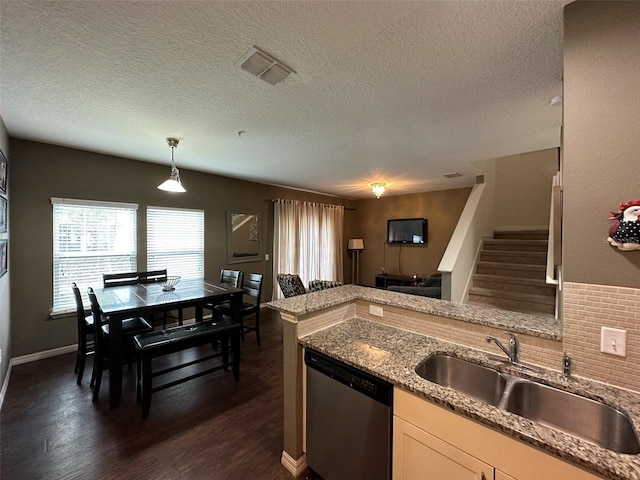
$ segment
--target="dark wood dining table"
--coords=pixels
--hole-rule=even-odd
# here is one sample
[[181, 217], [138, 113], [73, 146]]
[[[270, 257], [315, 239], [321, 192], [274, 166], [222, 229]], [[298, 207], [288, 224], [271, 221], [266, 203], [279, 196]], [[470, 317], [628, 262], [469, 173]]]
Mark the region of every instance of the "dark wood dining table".
[[117, 408], [122, 394], [122, 320], [131, 317], [145, 317], [149, 314], [190, 307], [195, 307], [195, 321], [203, 321], [203, 305], [212, 304], [230, 300], [232, 312], [231, 316], [234, 321], [241, 322], [240, 311], [244, 290], [229, 285], [202, 279], [191, 279], [179, 282], [173, 291], [163, 291], [162, 286], [156, 283], [100, 288], [94, 290], [104, 315], [108, 318], [110, 343], [109, 356], [109, 398], [110, 408]]

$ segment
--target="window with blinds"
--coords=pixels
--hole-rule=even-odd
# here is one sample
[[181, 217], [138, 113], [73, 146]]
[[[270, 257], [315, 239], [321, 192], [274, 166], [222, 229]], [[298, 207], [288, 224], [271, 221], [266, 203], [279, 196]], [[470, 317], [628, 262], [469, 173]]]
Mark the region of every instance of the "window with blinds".
[[102, 288], [102, 273], [137, 271], [137, 244], [136, 240], [137, 224], [137, 204], [131, 204], [52, 198], [53, 210], [53, 305], [52, 314], [67, 313], [75, 310], [75, 302], [71, 286], [74, 281], [83, 295], [86, 309], [88, 306], [86, 292], [88, 287]]
[[167, 269], [168, 276], [177, 275], [185, 279], [204, 278], [204, 211], [196, 210], [156, 207], [147, 207], [147, 270]]

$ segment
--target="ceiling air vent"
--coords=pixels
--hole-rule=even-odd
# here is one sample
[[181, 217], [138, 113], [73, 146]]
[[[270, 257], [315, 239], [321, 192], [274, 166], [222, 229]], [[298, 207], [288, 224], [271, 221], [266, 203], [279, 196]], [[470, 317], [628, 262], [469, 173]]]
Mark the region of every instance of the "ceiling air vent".
[[462, 177], [462, 174], [458, 172], [454, 172], [452, 173], [444, 174], [443, 177], [451, 179], [450, 178]]
[[271, 84], [274, 85], [282, 81], [291, 73], [297, 73], [293, 70], [265, 52], [254, 46], [239, 60], [236, 64], [246, 71]]

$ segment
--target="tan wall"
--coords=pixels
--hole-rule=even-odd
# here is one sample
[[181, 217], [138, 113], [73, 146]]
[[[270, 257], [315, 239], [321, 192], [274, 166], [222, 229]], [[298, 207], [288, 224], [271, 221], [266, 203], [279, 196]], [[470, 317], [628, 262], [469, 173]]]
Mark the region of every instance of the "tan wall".
[[[10, 316], [11, 312], [10, 303], [10, 285], [11, 271], [14, 267], [9, 260], [9, 270], [0, 280], [0, 351], [1, 355], [0, 368], [0, 390], [2, 389], [8, 368], [11, 355], [11, 329]], [[9, 162], [10, 159], [9, 140], [4, 123], [0, 116], [0, 148]], [[11, 230], [11, 225], [9, 224], [7, 233], [0, 234], [0, 239], [7, 239]], [[11, 182], [9, 181], [7, 187], [7, 193], [6, 197], [8, 201], [11, 190]], [[9, 242], [9, 255], [13, 247], [13, 242]], [[8, 175], [12, 174], [11, 168], [13, 164], [9, 164]], [[8, 207], [12, 208], [12, 202], [10, 202]]]
[[495, 161], [495, 224], [496, 230], [506, 227], [548, 227], [551, 196], [551, 189], [552, 179], [559, 169], [557, 148], [498, 158]]
[[[262, 217], [263, 253], [272, 253], [273, 216], [271, 198], [285, 198], [346, 205], [353, 209], [353, 202], [342, 199], [275, 187], [181, 169], [181, 177], [188, 192], [184, 195], [161, 192], [155, 187], [168, 176], [168, 166], [152, 164], [22, 140], [12, 139], [11, 179], [13, 192], [11, 206], [12, 237], [11, 254], [12, 356], [18, 356], [76, 343], [76, 329], [73, 317], [52, 320], [48, 317], [52, 306], [52, 214], [51, 197], [58, 197], [138, 203], [138, 269], [146, 268], [146, 232], [145, 207], [151, 205], [205, 210], [205, 277], [218, 278], [220, 268], [227, 267], [226, 232], [226, 209], [261, 212]], [[272, 260], [234, 264], [230, 267], [265, 274], [264, 301], [270, 300], [272, 289]], [[0, 289], [9, 284], [3, 277], [0, 281]], [[353, 210], [345, 217], [353, 217]], [[2, 309], [9, 302], [2, 302]]]
[[578, 1], [565, 6], [564, 43], [564, 108], [563, 175], [564, 205], [563, 213], [564, 277], [567, 282], [634, 287], [638, 288], [640, 281], [640, 251], [623, 253], [607, 244], [606, 237], [611, 222], [607, 220], [611, 211], [616, 210], [621, 201], [640, 199], [640, 96], [638, 92], [640, 77], [640, 2]]
[[[578, 1], [565, 6], [564, 51], [563, 231], [564, 255], [563, 348], [574, 356], [575, 373], [640, 392], [640, 382], [637, 373], [640, 362], [640, 336], [638, 330], [640, 299], [640, 251], [623, 253], [610, 246], [605, 240], [610, 223], [607, 218], [620, 202], [640, 198], [640, 96], [637, 91], [640, 75], [640, 50], [638, 41], [640, 29], [640, 2]], [[617, 357], [600, 352], [600, 326], [614, 327], [627, 330], [627, 357]]]
[[[381, 267], [385, 267], [388, 273], [409, 275], [416, 272], [425, 277], [435, 273], [470, 193], [470, 188], [459, 189], [420, 193], [416, 194], [366, 199], [357, 201], [358, 217], [357, 227], [354, 232], [356, 237], [363, 238], [365, 247], [360, 256], [360, 285], [375, 286], [375, 275], [381, 272]], [[387, 218], [416, 218], [419, 217], [428, 218], [428, 243], [424, 246], [410, 246], [386, 245], [387, 231]]]

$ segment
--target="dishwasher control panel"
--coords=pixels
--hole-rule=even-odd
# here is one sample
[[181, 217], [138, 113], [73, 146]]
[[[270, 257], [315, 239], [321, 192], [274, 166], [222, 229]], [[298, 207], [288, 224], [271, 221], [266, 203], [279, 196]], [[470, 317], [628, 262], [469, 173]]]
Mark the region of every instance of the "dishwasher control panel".
[[305, 362], [308, 367], [317, 370], [341, 383], [369, 396], [387, 405], [391, 405], [392, 401], [393, 389], [392, 384], [359, 369], [316, 351], [308, 348], [305, 351]]

